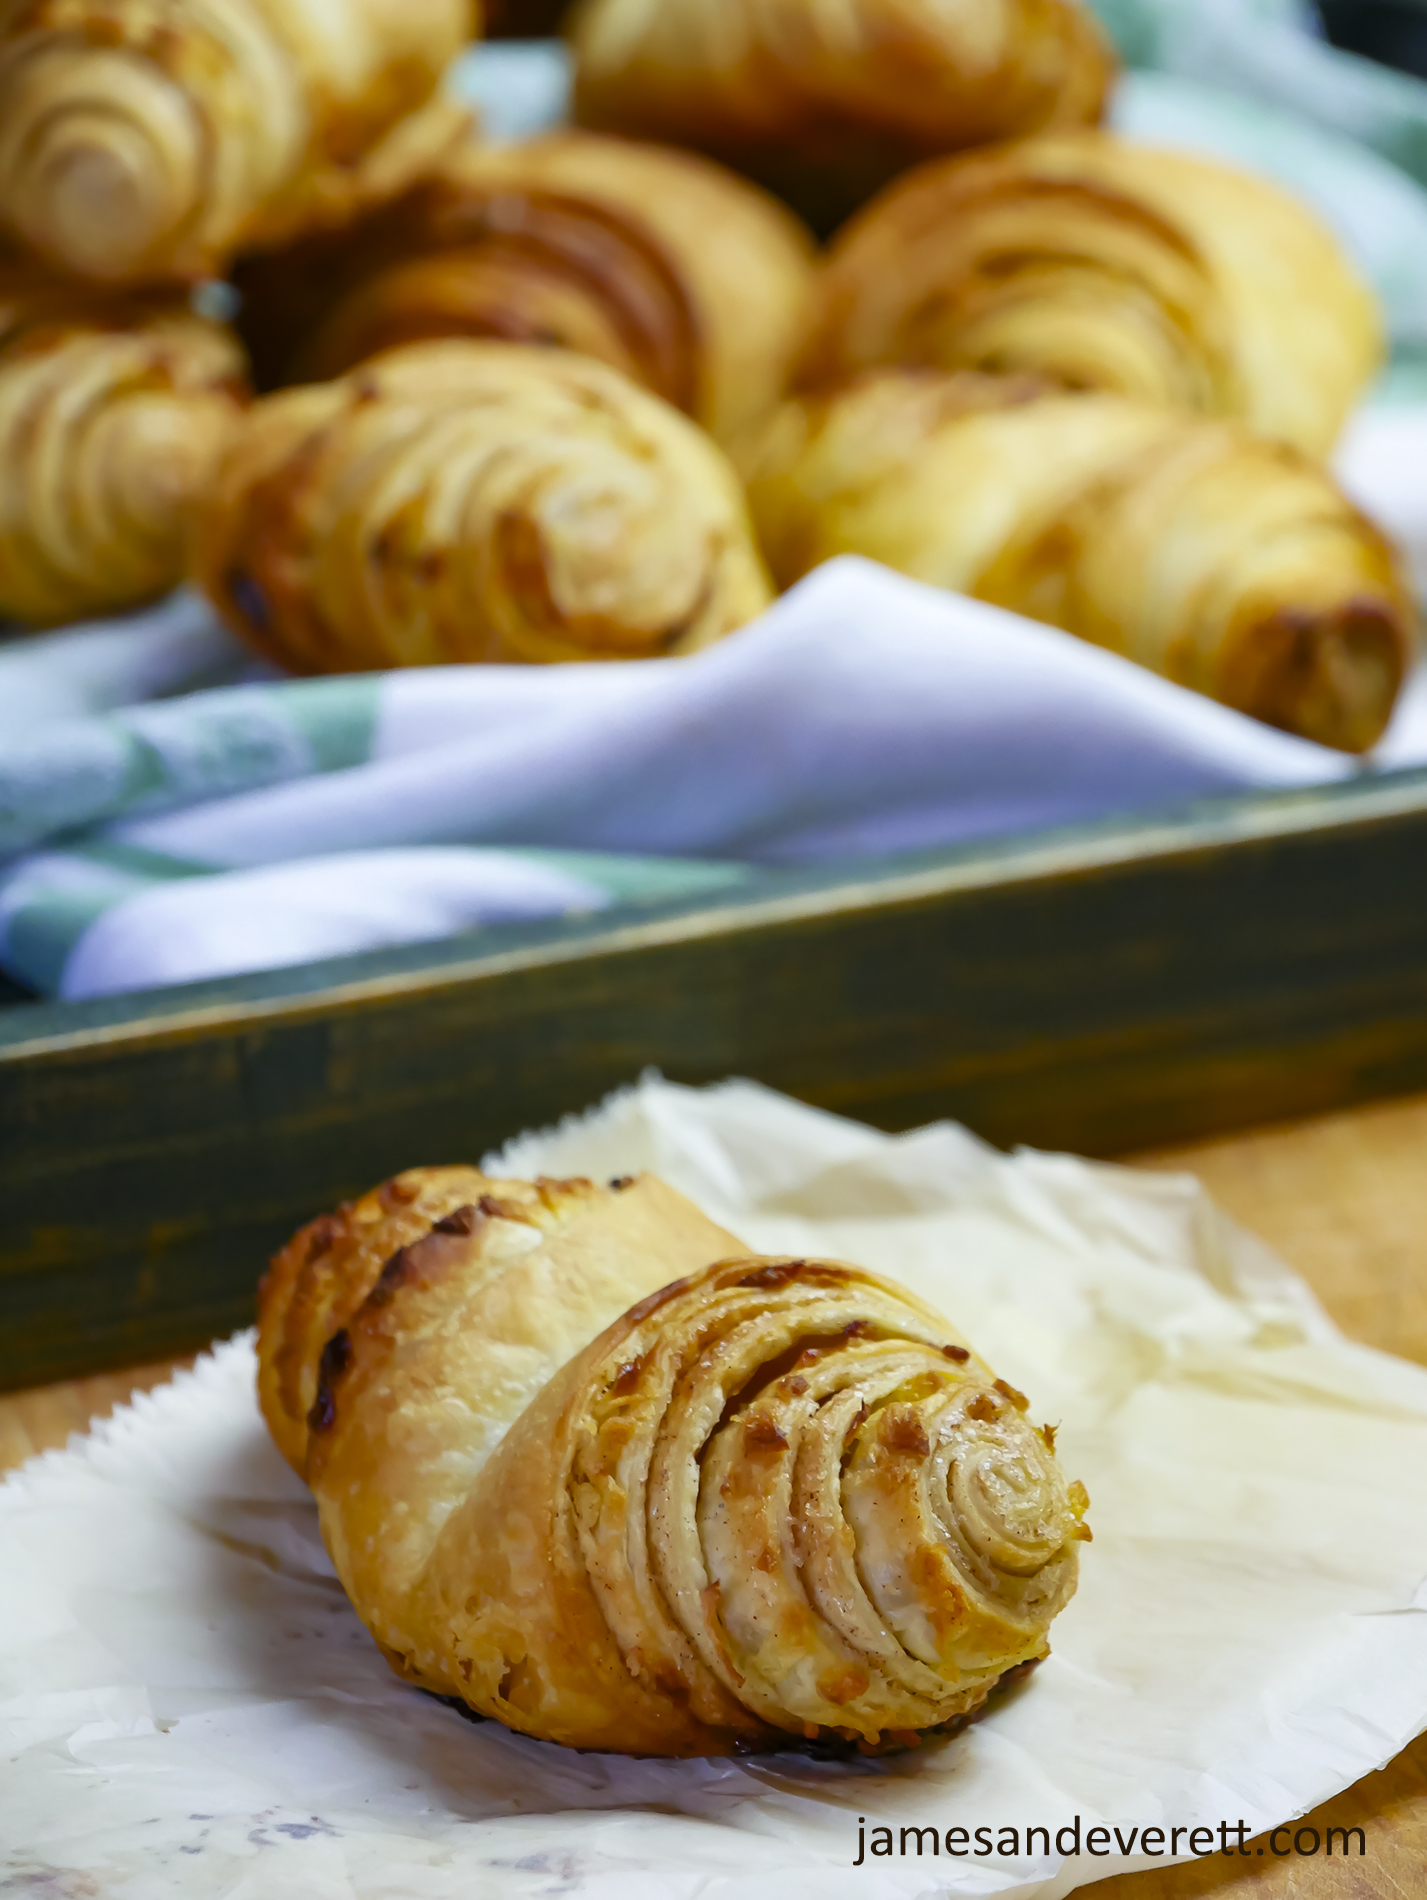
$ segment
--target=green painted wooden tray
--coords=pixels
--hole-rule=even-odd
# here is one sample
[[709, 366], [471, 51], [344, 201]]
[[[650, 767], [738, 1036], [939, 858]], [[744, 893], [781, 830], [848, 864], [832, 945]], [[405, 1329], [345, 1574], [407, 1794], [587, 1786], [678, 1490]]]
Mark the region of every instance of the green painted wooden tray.
[[1407, 772], [1310, 793], [1260, 795], [1175, 813], [844, 869], [774, 875], [753, 892], [697, 904], [496, 930], [440, 944], [102, 1003], [0, 1007], [0, 1385], [30, 1384], [177, 1352], [245, 1324], [266, 1256], [301, 1220], [406, 1165], [476, 1158], [518, 1131], [584, 1107], [652, 1065], [693, 1084], [739, 1074], [892, 1129], [954, 1115], [992, 1139], [1106, 1154], [1427, 1085], [1427, 772]]

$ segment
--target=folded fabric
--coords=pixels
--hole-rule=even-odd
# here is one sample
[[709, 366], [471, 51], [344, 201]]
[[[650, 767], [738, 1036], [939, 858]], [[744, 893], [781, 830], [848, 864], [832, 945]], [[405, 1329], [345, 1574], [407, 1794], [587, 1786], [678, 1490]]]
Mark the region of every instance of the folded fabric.
[[1352, 420], [1334, 456], [1334, 472], [1348, 496], [1395, 541], [1406, 559], [1419, 599], [1427, 603], [1427, 484], [1422, 475], [1427, 466], [1427, 394], [1423, 400], [1369, 404]]
[[26, 638], [0, 634], [0, 753], [55, 720], [92, 714], [242, 678], [270, 675], [218, 622], [205, 602], [185, 589], [154, 610]]
[[[521, 918], [704, 893], [783, 867], [925, 849], [1251, 789], [1328, 783], [1357, 769], [1344, 757], [1275, 731], [1056, 631], [847, 557], [819, 569], [749, 628], [694, 657], [616, 666], [434, 668], [363, 677], [231, 687], [44, 727], [0, 757], [0, 965], [35, 989], [73, 999], [279, 966]], [[1427, 756], [1414, 696], [1387, 754], [1396, 765]]]
[[603, 910], [616, 902], [705, 895], [752, 879], [745, 867], [604, 857], [593, 853], [520, 853], [453, 847], [363, 851], [220, 873], [146, 852], [100, 846], [36, 855], [0, 883], [0, 933], [9, 969], [34, 987], [74, 999], [317, 961], [351, 952], [444, 938], [488, 925]]

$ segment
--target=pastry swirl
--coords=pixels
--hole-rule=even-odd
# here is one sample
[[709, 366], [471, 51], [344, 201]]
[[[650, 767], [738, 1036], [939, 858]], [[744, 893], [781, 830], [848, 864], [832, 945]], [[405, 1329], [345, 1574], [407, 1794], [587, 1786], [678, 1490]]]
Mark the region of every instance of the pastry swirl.
[[1067, 388], [1103, 390], [1204, 415], [1241, 417], [1257, 430], [1325, 456], [1382, 358], [1382, 325], [1374, 300], [1335, 240], [1308, 209], [1266, 181], [1195, 158], [1133, 146], [1108, 134], [1081, 130], [928, 164], [892, 186], [838, 236], [823, 279], [820, 312], [798, 374], [804, 387], [831, 387], [869, 366], [900, 364], [1035, 376]]
[[575, 117], [589, 127], [698, 148], [770, 186], [825, 231], [905, 167], [934, 155], [1056, 127], [1094, 122], [1101, 114], [1113, 68], [1108, 45], [1090, 12], [1075, 0], [844, 0], [834, 7], [817, 0], [583, 0], [568, 25], [576, 60]]
[[[240, 278], [261, 369], [273, 381], [329, 378], [390, 347], [440, 336], [475, 336], [562, 347], [598, 357], [691, 415], [719, 439], [733, 438], [776, 403], [806, 328], [813, 278], [811, 239], [789, 212], [739, 178], [690, 154], [579, 133], [565, 133], [505, 147], [462, 146], [417, 188], [332, 241], [248, 261]], [[294, 331], [308, 338], [293, 354]]]
[[77, 299], [65, 289], [0, 281], [0, 618], [40, 625], [135, 606], [175, 586], [184, 577], [192, 515], [238, 422], [246, 389], [242, 350], [228, 331], [173, 304]]
[[400, 1674], [525, 1732], [574, 1746], [677, 1756], [815, 1744], [877, 1752], [965, 1722], [1004, 1677], [1045, 1655], [1048, 1625], [1074, 1592], [1086, 1497], [1060, 1475], [1050, 1431], [1030, 1427], [1025, 1404], [931, 1309], [882, 1279], [836, 1262], [751, 1257], [659, 1181], [506, 1183], [449, 1170], [414, 1172], [295, 1238], [265, 1283], [260, 1334], [261, 1394], [274, 1435], [317, 1493], [327, 1547], [357, 1607]]
[[0, 224], [49, 265], [78, 276], [115, 284], [210, 274], [242, 243], [257, 241], [349, 204], [364, 162], [392, 136], [375, 181], [389, 186], [403, 152], [415, 163], [432, 141], [402, 131], [404, 121], [423, 110], [448, 123], [453, 109], [435, 98], [439, 77], [473, 26], [471, 0], [190, 0], [0, 0]]
[[685, 652], [713, 642], [760, 613], [772, 597], [736, 476], [713, 443], [681, 415], [604, 365], [567, 352], [490, 342], [439, 341], [392, 352], [339, 381], [281, 393], [256, 403], [220, 471], [197, 535], [197, 575], [220, 611], [256, 648], [294, 672], [314, 673], [476, 660], [624, 659]]
[[1055, 625], [1270, 724], [1344, 751], [1366, 751], [1381, 737], [1416, 651], [1417, 618], [1398, 556], [1320, 467], [1286, 445], [1255, 436], [1241, 424], [1200, 420], [1109, 395], [1044, 393], [1032, 382], [929, 371], [871, 371], [841, 391], [788, 405], [765, 437], [751, 467], [750, 501], [775, 575], [784, 586], [838, 553], [859, 553], [917, 578]]

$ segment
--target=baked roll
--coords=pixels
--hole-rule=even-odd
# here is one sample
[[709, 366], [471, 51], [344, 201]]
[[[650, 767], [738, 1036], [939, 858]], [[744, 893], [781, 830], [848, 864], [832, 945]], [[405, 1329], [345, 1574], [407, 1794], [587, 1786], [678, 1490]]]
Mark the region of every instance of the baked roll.
[[793, 356], [805, 337], [813, 281], [812, 240], [787, 210], [739, 178], [687, 153], [573, 132], [502, 147], [463, 146], [415, 190], [334, 240], [248, 261], [239, 278], [260, 367], [272, 381], [329, 378], [392, 346], [440, 336], [465, 335], [553, 345], [595, 356], [643, 384], [727, 441], [772, 408], [783, 392]]
[[756, 616], [773, 597], [737, 478], [718, 448], [688, 420], [605, 365], [571, 353], [495, 342], [437, 341], [394, 352], [335, 382], [278, 393], [254, 404], [210, 491], [195, 540], [197, 577], [227, 621], [259, 651], [296, 673], [344, 672], [443, 662], [626, 659], [687, 652], [709, 644]]
[[1049, 1625], [1074, 1592], [1087, 1497], [1059, 1473], [1051, 1431], [1030, 1426], [1024, 1397], [996, 1376], [942, 1318], [898, 1287], [840, 1263], [755, 1257], [659, 1180], [509, 1182], [448, 1168], [413, 1172], [302, 1231], [275, 1261], [260, 1300], [260, 1401], [279, 1445], [316, 1494], [324, 1538], [345, 1589], [394, 1668], [410, 1681], [533, 1736], [585, 1749], [685, 1757], [809, 1745], [875, 1752], [964, 1724], [1005, 1677], [1045, 1655]]
[[[41, 259], [64, 272], [110, 284], [214, 274], [241, 244], [274, 238], [314, 219], [351, 210], [353, 198], [402, 183], [444, 138], [457, 109], [437, 96], [438, 79], [476, 24], [470, 0], [113, 0], [0, 0], [0, 225]], [[415, 132], [403, 122], [425, 111]]]
[[858, 553], [926, 581], [1055, 625], [1272, 725], [1348, 752], [1365, 752], [1380, 738], [1416, 649], [1416, 615], [1398, 558], [1382, 534], [1351, 505], [1324, 470], [1288, 446], [1255, 435], [1241, 424], [1198, 420], [1112, 395], [1049, 393], [1016, 379], [893, 369], [871, 372], [842, 391], [789, 404], [768, 432], [750, 469], [750, 500], [776, 578], [785, 586], [836, 553]]
[[576, 62], [574, 104], [577, 121], [593, 128], [695, 147], [754, 177], [783, 196], [824, 232], [904, 168], [938, 154], [1099, 119], [1114, 67], [1108, 45], [1091, 12], [1074, 0], [761, 0], [583, 0], [568, 24]]
[[1085, 130], [930, 164], [894, 185], [839, 236], [823, 276], [820, 311], [799, 372], [803, 387], [832, 386], [867, 366], [903, 364], [1036, 376], [1068, 388], [1103, 390], [1204, 415], [1237, 417], [1314, 455], [1326, 455], [1383, 357], [1383, 329], [1376, 303], [1331, 234], [1308, 209], [1270, 183], [1200, 159], [1147, 149]]
[[179, 305], [75, 298], [62, 288], [20, 283], [0, 272], [0, 619], [39, 625], [135, 606], [177, 585], [185, 575], [191, 517], [239, 420], [245, 392], [245, 364], [233, 335]]

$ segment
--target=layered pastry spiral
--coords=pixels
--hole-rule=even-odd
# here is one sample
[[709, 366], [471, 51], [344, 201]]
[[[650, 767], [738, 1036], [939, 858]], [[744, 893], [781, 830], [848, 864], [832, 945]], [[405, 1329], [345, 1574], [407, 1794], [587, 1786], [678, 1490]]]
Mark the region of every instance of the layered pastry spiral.
[[1347, 752], [1368, 750], [1381, 736], [1416, 648], [1416, 614], [1396, 553], [1315, 462], [1236, 423], [1204, 421], [1110, 395], [1044, 393], [1032, 382], [930, 371], [871, 371], [839, 392], [788, 405], [767, 433], [751, 468], [750, 499], [776, 578], [785, 585], [836, 553], [859, 553], [933, 584], [966, 593], [1065, 629], [1268, 723]]
[[406, 166], [423, 160], [455, 110], [436, 96], [439, 77], [475, 25], [470, 0], [104, 0], [0, 0], [0, 227], [59, 270], [110, 284], [213, 273], [238, 245], [282, 233], [349, 201], [364, 165], [374, 161], [373, 188], [389, 189]]
[[6, 281], [0, 271], [0, 618], [40, 625], [137, 605], [176, 585], [184, 577], [192, 515], [239, 420], [246, 385], [242, 351], [228, 331], [177, 306], [112, 300], [78, 302], [65, 290]]
[[279, 393], [255, 404], [219, 472], [195, 537], [198, 579], [231, 625], [255, 647], [292, 671], [314, 673], [481, 660], [627, 659], [694, 651], [746, 623], [770, 602], [771, 592], [736, 475], [714, 443], [674, 409], [597, 361], [561, 351], [490, 342], [438, 341], [392, 352], [336, 382]]
[[576, 58], [575, 115], [589, 127], [693, 146], [775, 188], [821, 229], [829, 229], [901, 169], [932, 155], [1098, 119], [1113, 70], [1108, 47], [1089, 10], [1073, 0], [771, 0], [582, 0], [568, 27]]
[[1382, 358], [1382, 327], [1374, 301], [1333, 237], [1308, 209], [1268, 182], [1202, 160], [1131, 145], [1105, 133], [1081, 130], [929, 164], [893, 185], [838, 236], [823, 280], [820, 311], [799, 374], [805, 387], [832, 386], [870, 365], [906, 364], [1037, 376], [1065, 387], [1104, 390], [1205, 415], [1235, 416], [1312, 454], [1325, 455]]
[[754, 1257], [657, 1179], [516, 1183], [452, 1169], [410, 1172], [295, 1236], [263, 1284], [259, 1347], [261, 1404], [279, 1445], [316, 1492], [324, 1537], [350, 1597], [399, 1674], [524, 1732], [572, 1746], [645, 1754], [702, 1755], [809, 1745], [878, 1751], [961, 1725], [999, 1682], [1045, 1655], [1049, 1625], [1074, 1592], [1087, 1497], [1060, 1474], [1051, 1431], [1028, 1423], [1025, 1398], [993, 1373], [942, 1318], [898, 1287], [838, 1262]]
[[695, 418], [719, 438], [732, 439], [777, 401], [806, 328], [813, 278], [812, 241], [790, 213], [743, 180], [690, 154], [578, 132], [501, 147], [463, 146], [417, 188], [336, 238], [249, 260], [241, 274], [246, 326], [261, 370], [273, 381], [329, 377], [389, 347], [440, 336], [492, 337], [577, 350], [616, 367]]

